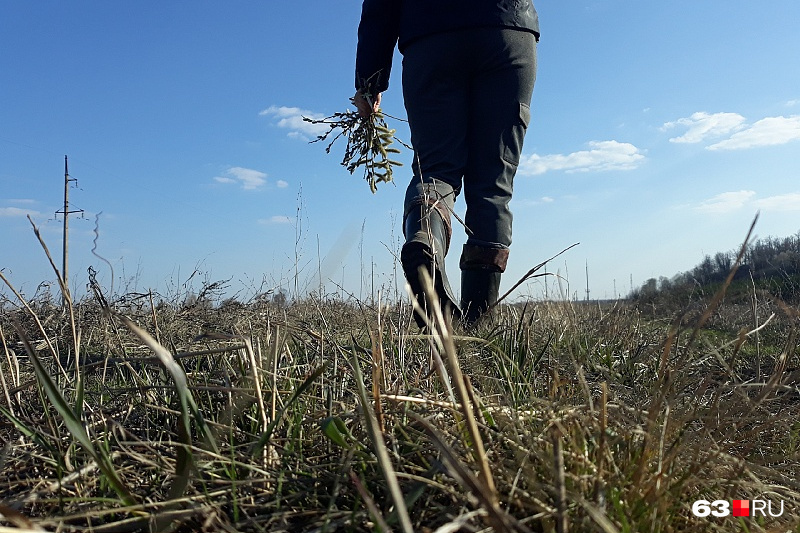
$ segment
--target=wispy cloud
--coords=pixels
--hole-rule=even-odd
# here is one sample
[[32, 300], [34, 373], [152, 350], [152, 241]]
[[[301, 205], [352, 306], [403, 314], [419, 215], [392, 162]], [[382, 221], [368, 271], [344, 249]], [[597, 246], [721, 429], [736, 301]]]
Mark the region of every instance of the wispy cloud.
[[303, 120], [303, 116], [313, 119], [318, 119], [325, 118], [323, 114], [295, 107], [277, 106], [272, 106], [261, 111], [258, 115], [272, 118], [277, 126], [289, 130], [288, 136], [305, 140], [309, 140], [314, 139], [323, 134], [329, 129], [325, 124], [314, 124]]
[[736, 113], [720, 113], [710, 114], [706, 112], [697, 112], [688, 117], [665, 123], [662, 127], [663, 131], [679, 127], [686, 127], [687, 131], [681, 136], [670, 138], [670, 142], [677, 143], [698, 143], [710, 138], [714, 138], [726, 135], [741, 129], [745, 121], [744, 117]]
[[764, 212], [793, 211], [800, 211], [800, 192], [788, 193], [761, 198], [756, 198], [756, 192], [751, 190], [741, 190], [722, 193], [701, 202], [693, 207], [696, 211], [712, 214], [724, 214], [733, 212], [746, 207]]
[[780, 145], [800, 139], [800, 115], [767, 117], [748, 125], [744, 116], [734, 113], [719, 113], [711, 114], [704, 112], [696, 112], [689, 117], [666, 123], [661, 127], [663, 131], [681, 127], [685, 127], [687, 132], [677, 137], [669, 138], [670, 142], [679, 143], [699, 143], [723, 137], [728, 137], [706, 146], [707, 150], [738, 150], [764, 146]]
[[269, 225], [280, 224], [293, 224], [293, 219], [287, 216], [283, 215], [275, 215], [271, 217], [257, 220], [259, 224]]
[[39, 216], [41, 213], [35, 210], [15, 207], [0, 207], [0, 217], [23, 217], [27, 215], [33, 216]]
[[514, 202], [517, 207], [530, 207], [546, 205], [554, 203], [556, 201], [554, 198], [547, 196], [536, 198], [525, 198], [515, 199]]
[[221, 176], [214, 177], [215, 182], [226, 184], [239, 184], [244, 190], [254, 190], [259, 188], [266, 184], [267, 174], [256, 170], [239, 167], [231, 167]]
[[286, 181], [282, 180], [278, 180], [276, 183], [277, 187], [280, 188], [287, 188], [289, 184]]
[[757, 200], [754, 203], [757, 208], [766, 211], [800, 211], [800, 193], [789, 193], [781, 195], [777, 195]]
[[568, 154], [532, 155], [523, 157], [520, 162], [518, 173], [522, 175], [540, 175], [549, 171], [562, 170], [569, 173], [582, 172], [620, 170], [628, 170], [635, 169], [646, 158], [641, 150], [631, 144], [612, 140], [608, 141], [593, 141], [589, 143], [590, 150], [579, 151]]
[[782, 116], [764, 118], [745, 128], [735, 133], [729, 138], [706, 147], [710, 150], [738, 150], [764, 146], [779, 145], [800, 139], [800, 115], [786, 117]]
[[722, 193], [717, 195], [698, 204], [695, 208], [698, 211], [711, 214], [723, 214], [735, 211], [745, 206], [756, 193], [755, 191], [747, 190], [741, 190]]

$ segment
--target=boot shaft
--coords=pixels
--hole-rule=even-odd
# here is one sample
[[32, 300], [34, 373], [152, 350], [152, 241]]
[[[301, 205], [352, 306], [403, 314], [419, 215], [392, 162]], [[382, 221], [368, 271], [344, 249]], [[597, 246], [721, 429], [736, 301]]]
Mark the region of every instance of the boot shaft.
[[[449, 246], [451, 231], [449, 226], [437, 208], [424, 204], [420, 204], [412, 207], [406, 214], [403, 228], [406, 240], [401, 252], [401, 264], [414, 296], [424, 311], [430, 314], [430, 303], [426, 299], [419, 268], [425, 269], [434, 282], [434, 287], [443, 311], [456, 317], [460, 317], [460, 311], [446, 274], [445, 259]], [[420, 328], [425, 325], [425, 319], [415, 313], [415, 319]]]
[[483, 316], [498, 299], [500, 283], [502, 274], [493, 270], [483, 269], [461, 270], [461, 307], [465, 325], [469, 326], [473, 325]]

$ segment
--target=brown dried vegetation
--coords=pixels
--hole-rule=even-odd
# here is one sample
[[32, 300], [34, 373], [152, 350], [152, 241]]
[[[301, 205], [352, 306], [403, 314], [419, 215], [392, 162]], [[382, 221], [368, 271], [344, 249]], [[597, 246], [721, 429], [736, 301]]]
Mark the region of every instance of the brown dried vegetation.
[[[722, 298], [711, 298], [696, 316], [649, 317], [624, 302], [608, 305], [542, 302], [499, 307], [493, 320], [468, 333], [435, 315], [425, 335], [415, 330], [407, 304], [375, 305], [310, 298], [279, 305], [262, 299], [243, 304], [181, 306], [138, 295], [106, 300], [97, 286], [94, 297], [64, 307], [8, 297], [2, 304], [0, 427], [0, 525], [55, 531], [600, 531], [800, 531], [800, 381], [797, 310], [774, 299], [758, 299], [743, 330], [740, 308], [726, 308]], [[775, 518], [696, 518], [690, 511], [695, 499], [758, 499], [784, 502], [785, 514]]]

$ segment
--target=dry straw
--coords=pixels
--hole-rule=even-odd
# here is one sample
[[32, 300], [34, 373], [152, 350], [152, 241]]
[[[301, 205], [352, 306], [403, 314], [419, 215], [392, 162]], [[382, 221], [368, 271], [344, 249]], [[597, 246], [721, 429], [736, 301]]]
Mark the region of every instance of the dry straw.
[[[495, 318], [464, 335], [433, 302], [425, 336], [410, 327], [412, 309], [405, 303], [371, 306], [311, 297], [280, 305], [262, 301], [234, 307], [170, 305], [148, 291], [137, 308], [132, 298], [105, 297], [70, 303], [73, 313], [44, 302], [28, 301], [3, 277], [17, 302], [0, 313], [5, 355], [0, 361], [7, 382], [0, 400], [1, 527], [54, 531], [352, 531], [653, 532], [800, 531], [800, 416], [799, 325], [796, 306], [762, 294], [741, 304], [722, 285], [689, 315], [650, 317], [626, 301], [606, 305], [551, 301], [499, 306]], [[787, 513], [767, 520], [699, 519], [690, 514], [693, 500], [736, 499], [782, 500]]]

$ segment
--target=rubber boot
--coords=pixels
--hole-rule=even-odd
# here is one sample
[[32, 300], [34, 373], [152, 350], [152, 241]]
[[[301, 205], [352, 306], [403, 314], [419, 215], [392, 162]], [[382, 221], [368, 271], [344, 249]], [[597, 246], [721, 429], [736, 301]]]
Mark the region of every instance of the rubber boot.
[[465, 326], [470, 327], [475, 325], [478, 321], [497, 300], [499, 296], [499, 288], [502, 273], [487, 269], [461, 270], [461, 299], [462, 319]]
[[[407, 241], [401, 249], [401, 261], [405, 276], [418, 303], [425, 313], [430, 314], [430, 305], [426, 298], [420, 273], [420, 267], [425, 269], [434, 282], [434, 287], [443, 312], [458, 320], [461, 314], [446, 275], [445, 258], [449, 245], [449, 232], [438, 210], [427, 206], [420, 205], [414, 207], [406, 216], [404, 224], [404, 233]], [[426, 324], [425, 318], [415, 312], [414, 317], [419, 327], [424, 328]]]

